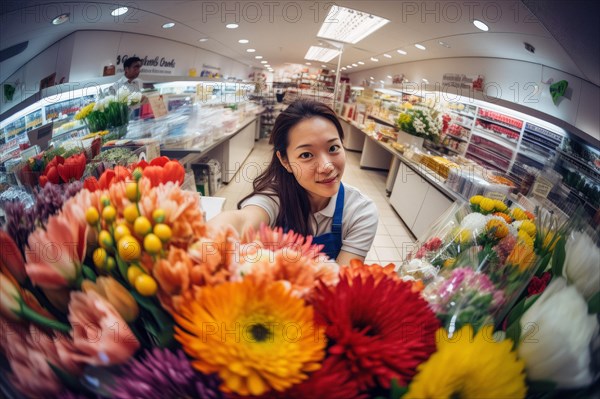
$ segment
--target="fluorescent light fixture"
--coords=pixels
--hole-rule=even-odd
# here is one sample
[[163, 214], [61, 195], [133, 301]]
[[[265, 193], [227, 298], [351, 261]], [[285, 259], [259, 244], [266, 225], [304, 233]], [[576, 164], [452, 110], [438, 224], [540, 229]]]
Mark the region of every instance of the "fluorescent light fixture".
[[365, 63], [361, 61], [359, 61], [358, 64], [361, 65], [365, 65]]
[[448, 43], [441, 41], [439, 41], [439, 44], [444, 47], [449, 48], [451, 47]]
[[402, 55], [406, 55], [407, 53], [406, 51], [402, 50], [398, 49], [400, 50], [397, 50], [398, 53]]
[[310, 65], [308, 66], [313, 65], [309, 62], [306, 62], [305, 65]]
[[351, 65], [354, 67], [358, 67], [358, 64], [354, 63]]
[[473, 19], [473, 24], [479, 29], [483, 31], [488, 31], [489, 29], [489, 28], [484, 22], [475, 19], [474, 21]]
[[246, 50], [247, 52], [252, 53], [256, 51], [255, 49], [251, 48], [250, 48]]
[[308, 60], [313, 60], [323, 62], [329, 62], [340, 54], [339, 50], [332, 49], [316, 46], [311, 46], [306, 53], [304, 58]]
[[386, 58], [392, 58], [392, 56], [388, 54], [384, 54], [382, 55]]
[[227, 23], [225, 27], [229, 29], [235, 29], [239, 27], [239, 25], [235, 23], [229, 23], [228, 25]]
[[199, 39], [199, 42], [204, 42], [208, 41], [208, 38], [203, 38]]
[[264, 57], [262, 56], [259, 55], [255, 56], [255, 59], [261, 59]]
[[171, 22], [167, 23], [166, 23], [162, 25], [162, 28], [167, 29], [169, 29], [175, 26], [175, 23]]
[[241, 39], [237, 41], [241, 44], [245, 44], [249, 43], [249, 40], [245, 39]]
[[55, 25], [59, 25], [68, 21], [69, 19], [70, 14], [69, 13], [65, 13], [56, 17], [52, 20], [52, 24]]
[[111, 12], [112, 17], [113, 16], [119, 16], [124, 14], [128, 12], [128, 8], [126, 7], [119, 7], [115, 9]]
[[391, 21], [387, 19], [344, 7], [336, 6], [332, 6], [319, 31], [317, 37], [344, 43], [355, 44]]
[[391, 75], [387, 75], [388, 80], [389, 79], [392, 79], [392, 76]]
[[415, 44], [414, 46], [419, 49], [422, 50], [426, 50], [426, 47], [420, 44]]
[[264, 60], [260, 62], [262, 63], [260, 64], [266, 64], [269, 62], [265, 60]]
[[378, 62], [379, 60], [379, 59], [372, 57], [369, 59], [374, 62]]

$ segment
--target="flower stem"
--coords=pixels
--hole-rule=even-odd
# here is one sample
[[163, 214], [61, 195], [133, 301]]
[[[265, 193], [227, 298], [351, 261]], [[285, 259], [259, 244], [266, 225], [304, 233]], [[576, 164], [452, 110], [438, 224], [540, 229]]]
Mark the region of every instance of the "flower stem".
[[71, 329], [69, 325], [55, 320], [50, 319], [39, 314], [23, 303], [21, 303], [20, 310], [20, 315], [32, 322], [41, 326], [51, 328], [60, 331], [64, 333], [68, 333]]

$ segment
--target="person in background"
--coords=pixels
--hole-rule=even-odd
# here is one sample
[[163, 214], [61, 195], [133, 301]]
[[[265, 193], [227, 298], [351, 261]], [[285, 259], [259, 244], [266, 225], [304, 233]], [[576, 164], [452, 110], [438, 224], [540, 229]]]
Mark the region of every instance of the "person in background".
[[143, 85], [142, 81], [138, 78], [139, 76], [142, 65], [141, 59], [137, 57], [128, 57], [123, 64], [124, 68], [124, 75], [120, 79], [115, 82], [111, 88], [111, 92], [115, 95], [120, 87], [125, 87], [131, 92], [141, 92]]
[[271, 161], [267, 169], [253, 181], [253, 192], [239, 202], [237, 210], [222, 212], [207, 223], [212, 228], [221, 228], [229, 224], [240, 233], [250, 226], [257, 228], [263, 223], [272, 227], [279, 226], [306, 236], [313, 234], [315, 243], [324, 244], [323, 252], [339, 264], [349, 264], [350, 260], [356, 258], [363, 261], [372, 245], [376, 233], [378, 222], [377, 208], [373, 201], [354, 188], [341, 182], [345, 167], [345, 151], [342, 145], [343, 131], [340, 123], [332, 109], [323, 103], [302, 99], [293, 103], [277, 117], [269, 140], [274, 147]]

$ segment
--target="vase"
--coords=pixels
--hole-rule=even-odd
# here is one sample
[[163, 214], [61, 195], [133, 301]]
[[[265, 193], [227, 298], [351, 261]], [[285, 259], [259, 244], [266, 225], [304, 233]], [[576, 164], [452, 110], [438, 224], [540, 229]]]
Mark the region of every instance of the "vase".
[[400, 131], [399, 129], [398, 134], [397, 142], [403, 144], [412, 145], [418, 148], [418, 149], [422, 149], [423, 147], [424, 139], [425, 138], [412, 135], [401, 130]]

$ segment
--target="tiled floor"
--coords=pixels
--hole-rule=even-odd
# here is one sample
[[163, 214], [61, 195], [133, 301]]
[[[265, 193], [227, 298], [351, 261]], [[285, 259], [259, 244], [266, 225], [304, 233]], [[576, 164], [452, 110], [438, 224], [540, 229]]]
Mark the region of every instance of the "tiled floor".
[[[391, 262], [396, 263], [405, 257], [414, 245], [414, 241], [399, 217], [390, 205], [385, 193], [385, 184], [387, 172], [361, 169], [359, 165], [360, 153], [346, 151], [346, 167], [343, 179], [344, 182], [355, 187], [368, 196], [376, 203], [379, 213], [379, 225], [372, 249], [369, 251], [365, 263], [378, 263], [384, 265]], [[254, 149], [231, 182], [220, 189], [213, 195], [227, 198], [224, 209], [235, 209], [239, 200], [251, 192], [252, 184], [252, 178], [269, 163], [272, 155], [272, 150], [266, 139], [261, 139], [255, 143]]]

